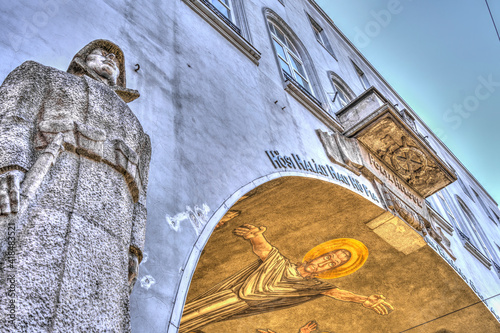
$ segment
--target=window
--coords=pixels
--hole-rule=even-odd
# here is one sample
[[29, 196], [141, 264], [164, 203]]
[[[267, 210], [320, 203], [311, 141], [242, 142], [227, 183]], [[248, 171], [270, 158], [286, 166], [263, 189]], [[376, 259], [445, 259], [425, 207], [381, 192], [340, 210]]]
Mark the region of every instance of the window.
[[244, 0], [184, 0], [182, 1], [198, 14], [237, 48], [258, 65], [261, 55], [259, 51], [252, 46], [251, 41], [251, 37], [249, 28], [244, 9]]
[[352, 92], [341, 78], [336, 74], [332, 72], [329, 72], [330, 79], [332, 84], [333, 92], [327, 92], [329, 104], [332, 111], [337, 111], [343, 108], [351, 101], [353, 94]]
[[343, 88], [335, 83], [333, 83], [334, 92], [331, 100], [332, 104], [336, 106], [338, 110], [339, 109], [345, 107], [349, 102], [350, 101], [343, 89]]
[[281, 77], [284, 78], [283, 86], [285, 90], [306, 108], [321, 120], [331, 125], [337, 126], [336, 119], [327, 114], [326, 109], [327, 105], [324, 94], [318, 94], [320, 87], [319, 79], [316, 74], [312, 60], [303, 44], [294, 32], [283, 19], [270, 9], [266, 8], [264, 12], [267, 22], [269, 42], [273, 45], [276, 62], [281, 73]]
[[479, 195], [476, 191], [472, 189], [472, 190], [474, 193], [483, 210], [488, 216], [492, 221], [496, 223], [496, 222], [493, 218], [491, 214], [489, 209], [488, 209], [483, 201]]
[[365, 74], [358, 66], [353, 63], [353, 65], [358, 75], [360, 81], [364, 90], [367, 90], [371, 85], [368, 80]]
[[474, 201], [470, 193], [467, 188], [463, 182], [460, 177], [457, 176], [457, 179], [458, 183], [462, 189], [465, 194], [471, 199]]
[[460, 208], [457, 213], [466, 219], [459, 219], [462, 230], [457, 230], [464, 241], [464, 247], [482, 263], [487, 267], [490, 268], [492, 264], [492, 261], [498, 263], [500, 258], [497, 253], [495, 248], [493, 248], [477, 219], [460, 197], [456, 195], [455, 196]]
[[335, 58], [337, 58], [336, 57], [330, 44], [326, 36], [324, 29], [309, 16], [309, 19], [311, 23], [316, 40]]
[[493, 213], [496, 219], [496, 223], [497, 225], [500, 221], [500, 218], [494, 211]]
[[445, 199], [443, 195], [441, 193], [437, 193], [439, 199], [441, 203], [441, 205], [445, 211], [447, 216], [448, 216], [449, 220], [450, 223], [455, 226], [457, 225], [457, 222], [453, 213], [448, 203]]
[[287, 74], [301, 86], [311, 94], [312, 94], [311, 86], [302, 61], [294, 45], [277, 26], [270, 22], [269, 23], [269, 27], [271, 32], [274, 48], [281, 68], [287, 78]]
[[469, 238], [468, 240], [479, 250], [486, 254], [491, 258], [492, 258], [491, 252], [490, 252], [485, 240], [484, 239], [484, 233], [479, 225], [477, 221], [467, 206], [463, 202], [461, 199], [458, 199], [459, 204], [463, 214], [468, 222], [468, 229], [463, 231], [468, 233]]
[[229, 20], [235, 24], [232, 11], [232, 7], [231, 0], [206, 0], [209, 2], [222, 14]]

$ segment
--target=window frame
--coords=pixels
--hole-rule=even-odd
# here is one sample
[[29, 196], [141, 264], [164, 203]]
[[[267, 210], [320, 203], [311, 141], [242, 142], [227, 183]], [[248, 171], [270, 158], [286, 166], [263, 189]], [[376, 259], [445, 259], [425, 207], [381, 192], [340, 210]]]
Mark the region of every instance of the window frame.
[[373, 86], [368, 79], [365, 73], [352, 61], [351, 61], [358, 76], [358, 78], [360, 81], [361, 85], [364, 90], [368, 90], [369, 88]]
[[[235, 19], [233, 11], [233, 0], [208, 0], [208, 2], [212, 3], [218, 11], [222, 14], [229, 20], [234, 24], [236, 25]], [[230, 16], [227, 16], [222, 12], [218, 9], [218, 7], [213, 3], [219, 3], [228, 11], [229, 15]], [[227, 4], [225, 3], [226, 1], [227, 3]]]
[[496, 225], [497, 223], [491, 214], [490, 210], [486, 207], [486, 205], [478, 193], [472, 188], [470, 189], [472, 190], [484, 212], [489, 218], [492, 222], [493, 221]]
[[452, 210], [448, 202], [442, 193], [438, 192], [437, 195], [443, 209], [450, 220], [449, 223], [456, 227], [458, 225], [459, 225], [455, 216], [454, 215]]
[[[342, 109], [350, 103], [353, 99], [355, 95], [346, 83], [335, 73], [330, 71], [329, 74], [329, 80], [332, 86], [332, 92], [326, 92], [328, 99], [328, 103], [331, 113], [334, 114]], [[342, 97], [338, 96], [344, 96]]]
[[336, 60], [337, 60], [336, 54], [335, 53], [331, 45], [324, 29], [309, 15], [308, 16], [309, 20], [311, 24], [315, 38], [320, 45]]
[[490, 270], [493, 262], [499, 262], [500, 258], [496, 252], [478, 221], [470, 209], [465, 203], [462, 198], [456, 194], [454, 194], [455, 200], [458, 205], [455, 207], [459, 227], [457, 230], [465, 248], [485, 266]]
[[[281, 70], [289, 74], [299, 85], [305, 89], [314, 97], [315, 97], [311, 82], [307, 73], [306, 67], [297, 49], [287, 36], [287, 34], [274, 23], [268, 19], [268, 25], [273, 43], [273, 48]], [[276, 44], [282, 48], [283, 52], [281, 52], [276, 48]], [[288, 71], [283, 67], [282, 62], [286, 64], [288, 68]], [[277, 32], [278, 31], [283, 38], [282, 40]], [[303, 73], [300, 73], [299, 67], [301, 68]], [[307, 85], [302, 84], [305, 81]], [[295, 66], [298, 62], [299, 66], [296, 66]]]
[[457, 182], [464, 193], [465, 194], [474, 202], [475, 201], [473, 197], [469, 191], [467, 187], [458, 174], [457, 176]]
[[[232, 14], [233, 20], [229, 19], [212, 4], [212, 0], [182, 0], [184, 3], [200, 16], [224, 37], [251, 60], [254, 64], [258, 65], [262, 54], [251, 44], [251, 36], [245, 14], [244, 4], [244, 0], [230, 0], [231, 2]], [[233, 23], [233, 21], [238, 23]]]
[[343, 87], [332, 81], [332, 85], [334, 89], [334, 96], [332, 99], [332, 103], [334, 103], [338, 100], [340, 109], [341, 109], [348, 105], [350, 101], [350, 100], [347, 95], [347, 94], [343, 88]]
[[[337, 118], [329, 112], [329, 107], [326, 94], [317, 74], [314, 63], [306, 48], [300, 39], [289, 25], [275, 12], [269, 8], [265, 8], [263, 12], [269, 39], [268, 43], [269, 47], [273, 49], [277, 68], [280, 74], [279, 76], [282, 80], [284, 90], [322, 122], [329, 127], [339, 131], [343, 130]], [[273, 35], [270, 27], [271, 25], [275, 27], [289, 39], [291, 45], [293, 45], [294, 54], [298, 56], [304, 68], [310, 89], [309, 91], [293, 78], [291, 74], [283, 70], [277, 55], [278, 51], [275, 46]]]

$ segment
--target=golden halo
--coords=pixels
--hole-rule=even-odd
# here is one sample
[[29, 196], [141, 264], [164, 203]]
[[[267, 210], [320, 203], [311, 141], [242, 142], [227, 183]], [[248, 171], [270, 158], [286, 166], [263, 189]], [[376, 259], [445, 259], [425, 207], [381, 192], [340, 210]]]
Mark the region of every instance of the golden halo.
[[318, 245], [309, 251], [303, 258], [302, 262], [310, 261], [332, 251], [342, 249], [348, 250], [351, 254], [351, 258], [343, 265], [328, 271], [326, 271], [316, 276], [317, 278], [326, 279], [331, 279], [345, 276], [350, 274], [361, 268], [366, 261], [368, 256], [368, 249], [363, 243], [355, 239], [347, 238], [340, 238], [328, 241]]

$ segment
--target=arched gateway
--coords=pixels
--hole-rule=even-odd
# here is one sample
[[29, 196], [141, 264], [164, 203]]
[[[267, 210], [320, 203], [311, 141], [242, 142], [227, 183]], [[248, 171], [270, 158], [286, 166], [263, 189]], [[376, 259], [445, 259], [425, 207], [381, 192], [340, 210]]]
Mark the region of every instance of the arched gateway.
[[[234, 193], [214, 214], [205, 227], [192, 251], [179, 286], [171, 322], [178, 328], [184, 310], [180, 332], [296, 332], [301, 328], [309, 332], [400, 332], [410, 328], [415, 332], [436, 332], [443, 328], [459, 333], [464, 319], [473, 318], [467, 324], [471, 331], [494, 331], [499, 329], [498, 323], [483, 305], [473, 306], [459, 313], [416, 327], [423, 323], [478, 301], [478, 297], [454, 270], [429, 246], [418, 232], [402, 220], [400, 214], [386, 211], [386, 199], [364, 177], [359, 177], [361, 186], [365, 183], [367, 191], [373, 191], [373, 196], [357, 190], [349, 183], [342, 183], [303, 173], [281, 172], [255, 180]], [[269, 286], [268, 282], [300, 266], [306, 253], [317, 246], [340, 238], [355, 240], [365, 245], [368, 253], [366, 260], [353, 274], [326, 280], [325, 275], [305, 278], [306, 284], [316, 280], [326, 291], [325, 283], [339, 290], [352, 292], [354, 296], [338, 301], [326, 293], [312, 295], [302, 284], [294, 290], [302, 299], [291, 302], [280, 293], [295, 283], [288, 281]], [[284, 261], [291, 264], [292, 268], [266, 264], [270, 259], [260, 258], [250, 237], [246, 238], [234, 230], [250, 229], [254, 225], [256, 232], [264, 230], [265, 239], [274, 248], [269, 257], [282, 256]], [[378, 310], [369, 308], [362, 298], [369, 295], [379, 296]], [[215, 297], [221, 298], [221, 302], [203, 304], [186, 315], [192, 304]], [[244, 301], [239, 300], [233, 313], [226, 315], [228, 303], [247, 296]], [[262, 293], [275, 292], [279, 294], [260, 301]], [[245, 279], [258, 279], [251, 286]], [[254, 273], [267, 268], [266, 274]], [[345, 169], [345, 175], [355, 177]], [[326, 264], [330, 264], [331, 257], [325, 259]]]

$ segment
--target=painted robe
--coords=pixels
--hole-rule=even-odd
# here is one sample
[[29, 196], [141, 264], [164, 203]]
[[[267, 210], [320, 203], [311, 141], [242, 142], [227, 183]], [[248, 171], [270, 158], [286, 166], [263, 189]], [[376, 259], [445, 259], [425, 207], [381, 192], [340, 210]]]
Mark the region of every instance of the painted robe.
[[[29, 61], [10, 73], [0, 88], [0, 171], [16, 169], [27, 172], [59, 132], [64, 135], [64, 149], [43, 179], [25, 214], [18, 213], [16, 225], [25, 225], [15, 239], [15, 330], [7, 321], [11, 318], [12, 308], [7, 308], [7, 288], [11, 286], [6, 270], [5, 254], [0, 259], [0, 332], [130, 332], [129, 314], [128, 253], [132, 251], [140, 254], [144, 245], [146, 216], [145, 201], [148, 167], [151, 153], [150, 142], [134, 114], [117, 94], [104, 84], [86, 76], [80, 77]], [[0, 218], [0, 242], [5, 243], [6, 231], [5, 216]]]
[[333, 285], [316, 279], [305, 279], [297, 272], [296, 265], [292, 263], [274, 247], [264, 261], [258, 261], [226, 279], [205, 293], [196, 298], [185, 305], [179, 333], [187, 333], [211, 323], [224, 320], [249, 316], [298, 305], [321, 296], [324, 291], [337, 288]]

